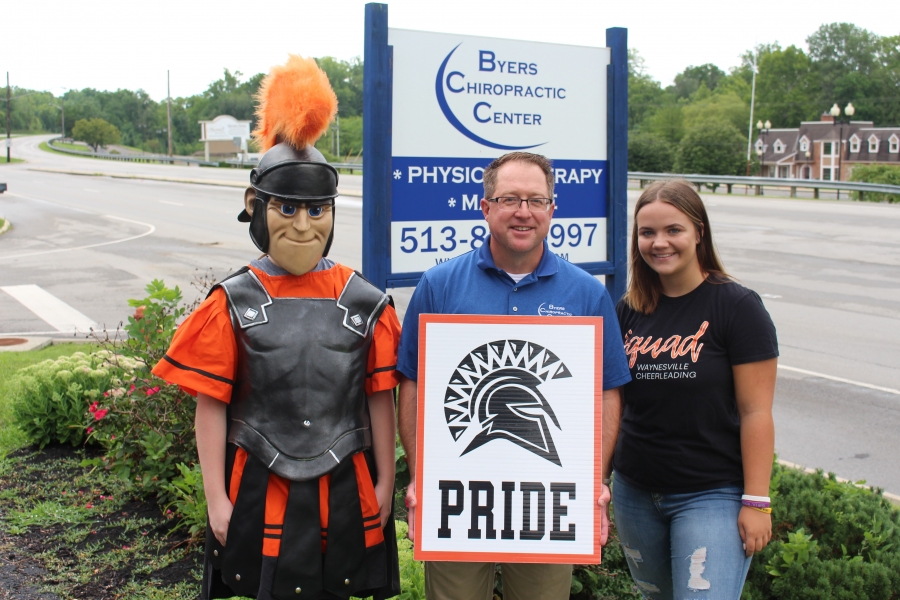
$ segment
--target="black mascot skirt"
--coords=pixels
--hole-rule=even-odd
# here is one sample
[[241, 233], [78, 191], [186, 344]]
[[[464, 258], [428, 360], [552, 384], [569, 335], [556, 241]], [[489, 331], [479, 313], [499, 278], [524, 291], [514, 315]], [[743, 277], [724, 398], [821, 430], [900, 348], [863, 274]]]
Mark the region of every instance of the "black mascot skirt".
[[366, 450], [341, 463], [329, 474], [311, 481], [288, 481], [269, 472], [262, 462], [230, 443], [226, 455], [226, 487], [234, 507], [227, 535], [227, 546], [221, 546], [207, 526], [201, 600], [245, 596], [262, 600], [330, 600], [373, 596], [375, 600], [390, 598], [400, 593], [399, 570], [393, 513], [382, 530], [374, 491], [377, 475], [371, 450]]

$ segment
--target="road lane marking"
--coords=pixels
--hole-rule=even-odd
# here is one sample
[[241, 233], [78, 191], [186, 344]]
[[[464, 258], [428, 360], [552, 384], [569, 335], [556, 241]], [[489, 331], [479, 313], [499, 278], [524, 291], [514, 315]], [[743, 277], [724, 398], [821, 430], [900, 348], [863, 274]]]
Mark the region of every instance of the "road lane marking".
[[32, 284], [12, 286], [2, 286], [0, 289], [11, 296], [26, 308], [60, 332], [68, 332], [73, 330], [88, 331], [98, 323], [40, 287]]
[[183, 204], [175, 202], [162, 200], [157, 201], [164, 204], [167, 204], [177, 206], [184, 206]]
[[5, 195], [50, 205], [67, 209], [76, 212], [95, 215], [96, 213], [89, 210], [74, 207], [47, 200], [10, 192], [6, 192]]
[[816, 372], [789, 366], [779, 364], [778, 368], [825, 379], [857, 386], [898, 395], [900, 395], [900, 390], [866, 383]]
[[0, 260], [12, 258], [21, 258], [62, 252], [66, 252], [117, 244], [141, 238], [153, 234], [156, 229], [154, 225], [111, 215], [103, 215], [107, 218], [113, 219], [144, 226], [149, 228], [147, 231], [141, 234], [116, 240], [74, 247], [49, 250], [27, 253], [7, 255], [0, 255]]

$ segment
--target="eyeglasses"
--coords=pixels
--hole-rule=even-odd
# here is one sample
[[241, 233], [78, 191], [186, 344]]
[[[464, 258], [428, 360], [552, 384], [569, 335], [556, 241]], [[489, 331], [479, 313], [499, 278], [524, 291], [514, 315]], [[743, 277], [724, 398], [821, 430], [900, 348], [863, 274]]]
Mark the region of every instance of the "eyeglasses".
[[548, 212], [553, 204], [553, 199], [547, 198], [535, 198], [521, 199], [517, 197], [496, 197], [486, 199], [490, 202], [496, 202], [502, 211], [517, 211], [523, 202], [527, 204], [530, 211], [535, 212]]

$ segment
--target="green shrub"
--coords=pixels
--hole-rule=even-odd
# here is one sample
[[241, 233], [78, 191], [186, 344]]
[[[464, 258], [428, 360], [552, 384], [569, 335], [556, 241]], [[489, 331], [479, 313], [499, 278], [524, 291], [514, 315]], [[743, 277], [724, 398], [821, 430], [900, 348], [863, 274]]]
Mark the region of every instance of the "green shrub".
[[161, 280], [155, 280], [146, 286], [147, 298], [128, 300], [137, 309], [124, 328], [128, 335], [124, 342], [114, 339], [108, 343], [113, 349], [109, 363], [119, 374], [119, 385], [105, 390], [103, 401], [95, 409], [104, 412], [101, 420], [95, 416], [90, 438], [102, 444], [106, 451], [104, 458], [87, 460], [85, 464], [101, 465], [146, 494], [159, 494], [161, 502], [168, 503], [177, 499], [167, 485], [179, 472], [178, 464], [192, 464], [197, 460], [193, 424], [196, 402], [195, 398], [173, 385], [169, 385], [150, 373], [150, 368], [162, 358], [171, 342], [177, 321], [188, 309], [180, 304], [182, 297], [179, 288], [169, 289]]
[[30, 442], [42, 448], [51, 443], [69, 443], [74, 446], [84, 442], [86, 433], [85, 416], [91, 403], [102, 399], [102, 391], [109, 388], [116, 374], [107, 361], [109, 354], [104, 352], [89, 354], [77, 352], [72, 355], [44, 361], [19, 371], [11, 382], [14, 420]]
[[173, 500], [166, 508], [166, 515], [176, 515], [180, 517], [180, 521], [173, 531], [185, 527], [192, 539], [201, 539], [205, 534], [207, 519], [207, 504], [203, 487], [202, 473], [199, 464], [189, 467], [183, 463], [175, 465], [180, 473], [170, 481], [162, 484], [162, 488]]
[[771, 543], [754, 558], [742, 596], [742, 600], [795, 599], [823, 598], [834, 599], [866, 598], [893, 599], [900, 597], [900, 513], [882, 495], [881, 489], [872, 490], [837, 481], [833, 474], [826, 476], [820, 472], [809, 474], [775, 464], [773, 471], [772, 491], [773, 501], [773, 538]]
[[398, 520], [395, 523], [398, 550], [401, 590], [401, 594], [398, 596], [399, 600], [425, 600], [425, 584], [423, 563], [413, 559], [413, 544], [407, 537], [408, 527], [406, 521]]
[[[873, 164], [871, 165], [860, 165], [853, 168], [850, 178], [851, 181], [859, 182], [895, 185], [900, 185], [900, 166], [887, 165], [881, 164]], [[867, 201], [882, 202], [882, 201], [893, 202], [900, 202], [900, 195], [894, 194], [889, 194], [865, 192], [862, 198]], [[851, 197], [855, 200], [860, 200], [860, 192], [851, 192]]]

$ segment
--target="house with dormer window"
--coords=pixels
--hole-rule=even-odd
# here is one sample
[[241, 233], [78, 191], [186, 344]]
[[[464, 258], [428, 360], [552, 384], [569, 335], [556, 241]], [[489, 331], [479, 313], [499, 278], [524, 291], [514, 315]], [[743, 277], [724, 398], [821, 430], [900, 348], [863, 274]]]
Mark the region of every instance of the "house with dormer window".
[[875, 127], [871, 121], [852, 121], [848, 123], [835, 123], [833, 117], [826, 112], [819, 121], [802, 122], [797, 129], [773, 129], [761, 131], [753, 146], [760, 161], [760, 174], [767, 177], [848, 181], [854, 167], [861, 164], [888, 164], [900, 166], [900, 127]]

